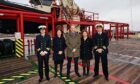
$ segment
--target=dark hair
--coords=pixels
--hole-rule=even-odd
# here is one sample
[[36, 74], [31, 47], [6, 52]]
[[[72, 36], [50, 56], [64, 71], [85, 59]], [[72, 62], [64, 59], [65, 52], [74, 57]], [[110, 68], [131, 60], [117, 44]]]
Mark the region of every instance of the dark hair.
[[82, 39], [83, 37], [83, 33], [86, 32], [87, 33], [87, 37], [90, 38], [91, 37], [88, 31], [84, 30], [81, 32]]
[[57, 31], [56, 29], [55, 36], [58, 37], [57, 34], [58, 31], [61, 31], [61, 37], [63, 37], [63, 31], [60, 29], [58, 29]]

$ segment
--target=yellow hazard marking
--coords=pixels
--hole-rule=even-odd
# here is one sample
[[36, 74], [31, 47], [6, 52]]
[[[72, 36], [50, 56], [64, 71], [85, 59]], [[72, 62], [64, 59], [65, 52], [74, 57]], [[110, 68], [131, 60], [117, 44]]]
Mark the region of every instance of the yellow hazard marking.
[[30, 71], [27, 73], [31, 74], [38, 73], [34, 71]]
[[12, 81], [16, 79], [9, 78], [7, 79], [1, 79], [4, 81]]
[[38, 72], [37, 68], [36, 70], [33, 71]]
[[66, 82], [71, 81], [70, 79], [67, 79], [65, 80]]
[[0, 82], [0, 84], [4, 84], [6, 82]]
[[15, 44], [21, 47], [24, 45], [20, 43], [15, 42], [17, 43]]
[[23, 45], [21, 45], [17, 43], [16, 42], [16, 46], [21, 47], [19, 48], [23, 48]]
[[70, 82], [67, 84], [75, 84], [75, 82]]
[[11, 76], [14, 78], [21, 78], [25, 76], [23, 76]]
[[31, 74], [24, 73], [19, 75], [28, 76]]
[[20, 55], [16, 53], [16, 56], [20, 58], [21, 56]]
[[17, 50], [15, 51], [17, 52], [21, 55], [23, 56], [23, 53]]
[[23, 39], [19, 39], [22, 41], [23, 43]]
[[23, 44], [23, 42], [19, 40], [16, 41], [16, 42], [21, 44], [22, 46]]
[[67, 79], [67, 77], [62, 77], [62, 79]]
[[19, 75], [28, 76], [31, 74], [24, 73]]
[[15, 48], [21, 52], [23, 52], [23, 49], [21, 49], [18, 47]]

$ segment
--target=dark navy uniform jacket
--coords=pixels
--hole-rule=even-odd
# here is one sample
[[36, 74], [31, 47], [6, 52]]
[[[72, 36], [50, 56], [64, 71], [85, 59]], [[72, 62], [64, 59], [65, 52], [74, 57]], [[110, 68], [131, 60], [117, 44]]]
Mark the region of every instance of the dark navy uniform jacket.
[[[54, 61], [59, 61], [64, 60], [65, 56], [65, 50], [66, 46], [65, 39], [64, 37], [60, 37], [59, 39], [59, 37], [55, 37], [53, 40], [53, 52], [54, 50], [53, 57]], [[59, 55], [58, 53], [59, 51], [63, 51], [62, 55]]]
[[40, 56], [40, 52], [43, 51], [47, 51], [49, 53], [47, 55], [51, 54], [50, 53], [51, 41], [51, 37], [49, 35], [45, 35], [44, 37], [40, 35], [36, 36], [36, 44], [37, 56]]
[[108, 49], [109, 41], [108, 37], [106, 33], [102, 32], [102, 34], [98, 34], [97, 32], [93, 38], [93, 39], [94, 52], [96, 52], [97, 49], [102, 48], [104, 53], [108, 53]]

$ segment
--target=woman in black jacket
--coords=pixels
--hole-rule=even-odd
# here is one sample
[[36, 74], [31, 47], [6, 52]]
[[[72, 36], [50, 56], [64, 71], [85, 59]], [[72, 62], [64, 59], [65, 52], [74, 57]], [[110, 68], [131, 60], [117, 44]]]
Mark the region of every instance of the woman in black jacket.
[[65, 57], [65, 51], [66, 45], [65, 40], [63, 36], [63, 32], [61, 30], [57, 30], [56, 35], [53, 40], [53, 48], [54, 54], [53, 52], [53, 57], [55, 68], [55, 78], [57, 75], [57, 67], [59, 63], [60, 65], [60, 76], [62, 76], [62, 72], [63, 64]]
[[[90, 61], [93, 57], [92, 54], [92, 41], [90, 37], [89, 36], [88, 32], [84, 31], [82, 33], [81, 43], [80, 50], [80, 58], [82, 59], [83, 71], [83, 76], [88, 75], [89, 75]], [[86, 71], [86, 69], [87, 69], [87, 70]]]

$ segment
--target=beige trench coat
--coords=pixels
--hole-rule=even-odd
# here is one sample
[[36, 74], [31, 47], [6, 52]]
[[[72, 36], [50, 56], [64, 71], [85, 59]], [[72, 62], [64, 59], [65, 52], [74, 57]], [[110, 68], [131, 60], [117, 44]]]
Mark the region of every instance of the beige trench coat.
[[[66, 53], [67, 57], [79, 57], [80, 55], [80, 47], [81, 41], [81, 37], [79, 33], [75, 33], [77, 34], [73, 37], [70, 33], [66, 33], [68, 34], [65, 34], [66, 43], [67, 47], [67, 55]], [[72, 52], [73, 49], [76, 49], [76, 52]]]

